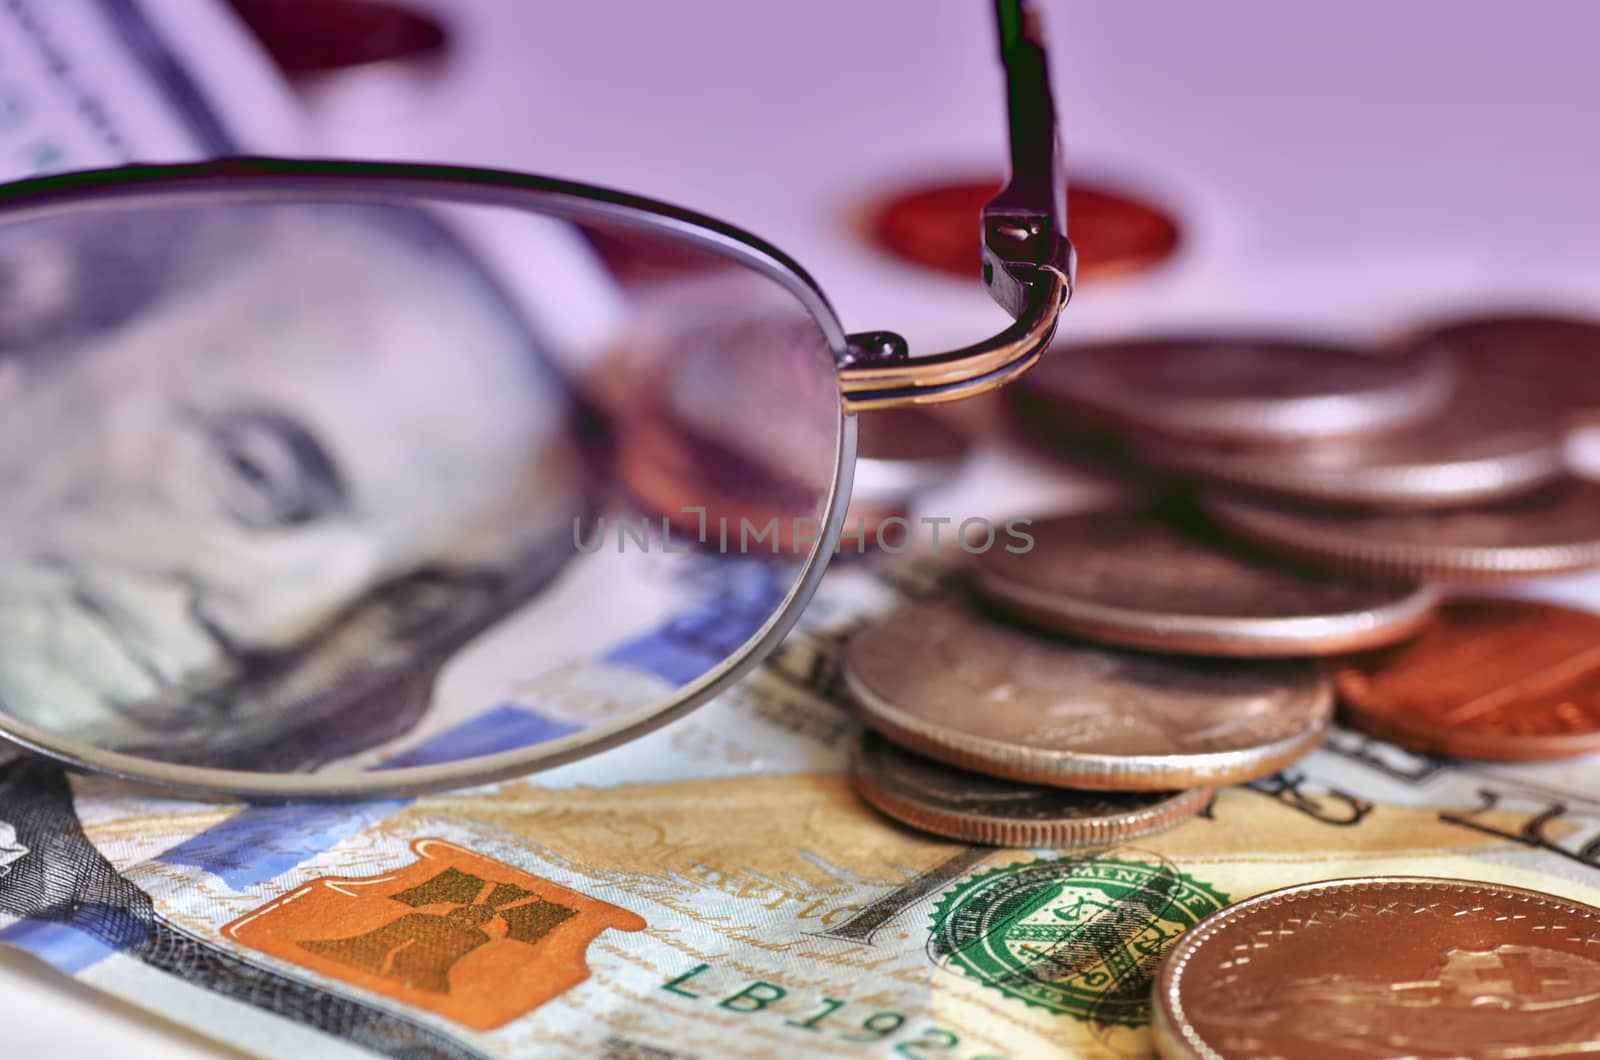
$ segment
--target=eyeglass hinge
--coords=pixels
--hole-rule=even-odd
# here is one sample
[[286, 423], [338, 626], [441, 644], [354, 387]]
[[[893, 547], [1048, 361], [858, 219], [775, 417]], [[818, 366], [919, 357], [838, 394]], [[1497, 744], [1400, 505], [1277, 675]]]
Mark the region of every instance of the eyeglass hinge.
[[909, 358], [909, 348], [906, 339], [896, 333], [887, 331], [855, 332], [846, 336], [847, 350], [840, 366], [868, 364], [880, 364], [904, 361]]
[[983, 280], [992, 298], [1014, 318], [1020, 315], [1030, 295], [1029, 287], [1037, 278], [1041, 267], [1051, 267], [1066, 279], [1065, 301], [1070, 298], [1075, 267], [1075, 251], [1070, 242], [1058, 233], [1049, 215], [1033, 212], [990, 212], [992, 205], [984, 214]]

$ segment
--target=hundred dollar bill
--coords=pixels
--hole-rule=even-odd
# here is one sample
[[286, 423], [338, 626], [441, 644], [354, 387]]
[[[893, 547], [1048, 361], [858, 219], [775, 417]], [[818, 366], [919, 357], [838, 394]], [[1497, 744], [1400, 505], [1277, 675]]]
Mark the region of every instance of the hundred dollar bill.
[[[606, 555], [572, 564], [572, 520], [590, 504], [572, 428], [576, 406], [549, 358], [549, 321], [582, 318], [579, 284], [570, 230], [566, 246], [546, 240], [523, 266], [492, 277], [458, 232], [461, 214], [418, 204], [273, 202], [138, 204], [0, 225], [0, 501], [0, 705], [8, 716], [82, 743], [173, 761], [262, 770], [302, 769], [430, 734], [495, 706], [468, 657], [485, 631], [513, 614], [582, 636], [568, 599], [583, 588], [572, 575], [633, 559]], [[10, 108], [0, 120], [0, 175], [295, 148], [290, 99], [215, 0], [16, 2], [0, 5], [0, 88]], [[540, 290], [569, 310], [543, 317], [537, 335], [508, 292]], [[535, 720], [520, 738], [549, 738], [558, 726]], [[543, 592], [562, 573], [566, 595]]]
[[[1485, 769], [1429, 760], [1347, 733], [1284, 775], [1219, 793], [1208, 812], [1168, 833], [1092, 854], [965, 847], [904, 830], [862, 806], [842, 776], [849, 721], [838, 690], [838, 643], [859, 621], [938, 583], [912, 569], [855, 567], [831, 573], [802, 630], [756, 675], [687, 719], [616, 751], [519, 782], [420, 799], [331, 806], [255, 806], [163, 799], [102, 778], [69, 779], [47, 766], [18, 761], [0, 779], [6, 875], [0, 882], [0, 909], [17, 920], [0, 933], [89, 983], [260, 1055], [522, 1056], [709, 1057], [817, 1056], [1106, 1057], [1148, 1053], [1148, 990], [1154, 966], [1178, 934], [1224, 904], [1277, 886], [1341, 876], [1404, 873], [1488, 879], [1600, 902], [1592, 798], [1569, 767]], [[519, 692], [529, 706], [605, 696], [602, 685], [575, 669], [532, 678]], [[717, 650], [669, 624], [658, 631], [660, 651]]]
[[0, 8], [0, 180], [12, 180], [53, 171], [113, 166], [132, 162], [169, 162], [240, 153], [288, 153], [307, 150], [309, 133], [288, 92], [259, 50], [218, 0], [7, 0]]
[[[401, 680], [422, 662], [429, 682], [449, 653], [548, 580], [550, 543], [566, 535], [571, 491], [558, 432], [537, 436], [556, 389], [526, 370], [538, 351], [486, 293], [482, 268], [437, 219], [418, 210], [304, 207], [228, 210], [144, 209], [6, 226], [0, 234], [0, 448], [0, 701], [13, 715], [98, 741], [218, 761], [224, 731], [262, 767], [340, 751], [339, 730], [371, 744], [407, 718]], [[75, 169], [248, 153], [302, 154], [315, 149], [283, 84], [220, 0], [8, 0], [0, 6], [0, 180]], [[0, 873], [16, 884], [35, 871], [61, 879], [74, 865], [0, 828]], [[394, 448], [393, 437], [428, 438], [427, 460]], [[425, 387], [416, 378], [441, 351], [451, 362]], [[531, 455], [551, 471], [534, 491], [525, 472]], [[385, 694], [351, 697], [354, 675]], [[545, 240], [534, 263], [571, 248]]]
[[[1426, 759], [1347, 732], [1283, 775], [1219, 793], [1208, 813], [1167, 834], [1087, 855], [965, 847], [900, 829], [858, 803], [842, 775], [849, 721], [838, 679], [838, 646], [851, 629], [904, 598], [937, 590], [941, 572], [902, 563], [843, 567], [829, 576], [800, 629], [756, 675], [689, 718], [619, 750], [518, 782], [413, 800], [283, 807], [168, 798], [105, 778], [75, 778], [29, 759], [0, 763], [0, 941], [31, 952], [80, 981], [258, 1056], [711, 1058], [786, 1055], [990, 1058], [1141, 1056], [1149, 1051], [1147, 994], [1154, 965], [1179, 933], [1222, 905], [1276, 886], [1342, 875], [1403, 872], [1487, 878], [1600, 901], [1600, 803], [1581, 766], [1482, 768]], [[194, 0], [12, 0], [0, 5], [0, 66], [29, 101], [9, 141], [16, 172], [249, 150], [294, 150], [252, 130], [260, 114], [292, 110], [217, 9]], [[603, 719], [720, 658], [741, 636], [659, 592], [608, 652], [534, 661], [502, 637], [494, 682], [471, 686], [478, 708], [407, 750], [415, 762], [458, 753], [492, 727]], [[475, 629], [474, 593], [414, 593], [440, 605], [435, 621]], [[602, 581], [579, 586], [561, 602], [580, 617], [585, 595], [617, 590]], [[247, 688], [269, 702], [274, 687]]]

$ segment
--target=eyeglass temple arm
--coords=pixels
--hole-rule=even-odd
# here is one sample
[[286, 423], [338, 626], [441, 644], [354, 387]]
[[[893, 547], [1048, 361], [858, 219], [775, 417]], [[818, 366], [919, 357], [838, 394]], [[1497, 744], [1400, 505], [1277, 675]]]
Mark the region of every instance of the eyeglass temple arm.
[[1016, 318], [1025, 299], [1012, 270], [1054, 266], [1065, 267], [1070, 287], [1070, 244], [1066, 241], [1065, 182], [1061, 164], [1059, 136], [1042, 30], [1029, 0], [996, 0], [1001, 60], [1006, 73], [1011, 155], [1010, 181], [983, 209], [985, 266], [985, 280], [992, 296]]
[[1007, 183], [982, 211], [983, 279], [992, 297], [1017, 323], [989, 340], [948, 353], [910, 359], [903, 340], [887, 332], [851, 335], [852, 357], [840, 371], [845, 405], [852, 411], [958, 400], [984, 393], [1013, 380], [1036, 362], [1053, 335], [1060, 311], [1071, 295], [1076, 256], [1066, 234], [1065, 182], [1060, 163], [1059, 137], [1041, 28], [1030, 0], [995, 0], [1001, 59], [1006, 75], [1012, 169]]

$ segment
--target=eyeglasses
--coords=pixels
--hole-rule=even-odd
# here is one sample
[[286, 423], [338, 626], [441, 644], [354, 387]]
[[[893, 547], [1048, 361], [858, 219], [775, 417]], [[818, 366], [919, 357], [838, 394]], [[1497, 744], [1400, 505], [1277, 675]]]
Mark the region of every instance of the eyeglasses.
[[846, 334], [822, 293], [798, 265], [759, 238], [711, 218], [615, 191], [516, 173], [430, 165], [244, 159], [58, 175], [0, 187], [0, 650], [0, 736], [67, 765], [182, 789], [263, 798], [331, 798], [405, 794], [488, 782], [558, 765], [616, 746], [681, 716], [748, 672], [792, 628], [843, 538], [860, 413], [954, 401], [1004, 386], [1040, 358], [1073, 287], [1046, 52], [1027, 0], [995, 2], [1010, 113], [1011, 179], [982, 212], [983, 283], [1015, 323], [986, 342], [916, 359], [891, 331]]

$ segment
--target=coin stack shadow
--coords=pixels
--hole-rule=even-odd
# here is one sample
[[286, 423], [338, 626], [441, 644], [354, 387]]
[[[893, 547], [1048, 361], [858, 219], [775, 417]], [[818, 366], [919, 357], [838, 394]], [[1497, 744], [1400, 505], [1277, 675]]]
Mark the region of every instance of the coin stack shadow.
[[1600, 697], [1586, 692], [1600, 674], [1600, 616], [1519, 600], [1441, 600], [1445, 584], [1600, 567], [1600, 488], [1569, 470], [1565, 454], [1575, 425], [1600, 420], [1600, 323], [1520, 317], [1441, 324], [1386, 352], [1263, 338], [1168, 339], [1055, 349], [1008, 397], [1015, 424], [1028, 436], [1075, 462], [1092, 461], [1139, 481], [1151, 495], [1137, 506], [1036, 520], [1028, 552], [994, 548], [972, 560], [963, 592], [905, 606], [857, 634], [846, 647], [845, 680], [866, 727], [852, 754], [852, 780], [864, 800], [904, 823], [966, 842], [1067, 847], [1103, 845], [1171, 826], [1205, 807], [1204, 789], [1269, 775], [1313, 750], [1330, 724], [1336, 688], [1350, 723], [1419, 751], [1496, 759], [1546, 758], [1600, 748]]

